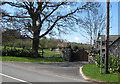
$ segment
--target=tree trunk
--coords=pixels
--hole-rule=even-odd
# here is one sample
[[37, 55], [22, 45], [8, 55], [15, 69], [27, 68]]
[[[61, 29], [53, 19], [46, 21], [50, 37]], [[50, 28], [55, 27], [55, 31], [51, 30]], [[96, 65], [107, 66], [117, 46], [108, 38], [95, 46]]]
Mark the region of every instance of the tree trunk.
[[38, 55], [39, 43], [39, 32], [37, 31], [35, 31], [33, 35], [33, 39], [32, 48], [35, 52], [35, 53], [38, 58], [39, 53]]
[[34, 29], [33, 37], [32, 48], [34, 52], [35, 50], [35, 56], [38, 57], [39, 55], [38, 51], [39, 47], [39, 37], [40, 31], [41, 30], [37, 29], [36, 24], [37, 19], [35, 18], [38, 16], [34, 16], [33, 18], [32, 16], [32, 22]]

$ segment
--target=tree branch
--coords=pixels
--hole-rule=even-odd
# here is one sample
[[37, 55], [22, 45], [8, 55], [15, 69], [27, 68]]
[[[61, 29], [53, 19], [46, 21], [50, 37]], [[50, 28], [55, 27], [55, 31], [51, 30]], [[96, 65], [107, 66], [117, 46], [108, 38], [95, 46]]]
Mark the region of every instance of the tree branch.
[[[77, 7], [77, 9], [70, 13], [64, 16], [58, 16], [57, 19], [49, 29], [43, 34], [38, 38], [41, 38], [48, 34], [50, 30], [51, 31], [52, 30], [57, 22], [58, 21], [63, 18], [64, 18], [70, 15], [75, 13], [77, 10], [82, 9], [84, 8], [80, 8], [78, 9]], [[53, 12], [60, 6], [58, 6], [51, 12]], [[59, 5], [60, 5], [60, 4], [59, 3]], [[51, 13], [50, 14], [51, 16]], [[49, 15], [48, 14], [48, 16], [49, 16]], [[46, 16], [46, 18], [47, 18], [47, 17]]]
[[[54, 7], [58, 6], [58, 4], [56, 5], [49, 5], [46, 7]], [[64, 4], [66, 3], [65, 1]]]
[[36, 13], [42, 14], [41, 13], [47, 5], [47, 2], [42, 8], [42, 4], [45, 2], [37, 2], [38, 6], [37, 10], [36, 8]]
[[29, 12], [30, 9], [29, 4], [27, 2], [23, 2], [25, 6], [25, 7]]
[[38, 37], [41, 38], [48, 34], [50, 30], [51, 31], [52, 30], [59, 19], [62, 19], [60, 18], [56, 20], [53, 24], [45, 33]]
[[18, 18], [30, 18], [30, 16], [12, 16], [6, 13], [2, 12], [2, 17], [6, 17], [5, 16], [13, 18], [13, 17]]
[[22, 8], [20, 7], [25, 8], [25, 6], [19, 3], [6, 2], [2, 3], [4, 4], [8, 4], [15, 7]]
[[32, 38], [25, 33], [27, 32], [24, 32], [25, 36], [28, 36], [26, 37], [32, 40], [34, 39]]
[[44, 18], [41, 22], [40, 24], [42, 24], [46, 19], [48, 17], [56, 10], [59, 9], [57, 8], [63, 4], [65, 3], [63, 1], [61, 4], [57, 5], [58, 6], [54, 9], [52, 9], [54, 10], [45, 17]]

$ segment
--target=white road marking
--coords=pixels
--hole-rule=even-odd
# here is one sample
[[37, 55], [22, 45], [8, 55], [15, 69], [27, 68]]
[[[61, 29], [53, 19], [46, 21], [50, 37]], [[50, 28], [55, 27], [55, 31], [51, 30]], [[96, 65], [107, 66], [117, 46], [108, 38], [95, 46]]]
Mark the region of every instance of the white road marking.
[[13, 79], [21, 82], [28, 82], [17, 78], [15, 78], [11, 76], [10, 76], [0, 73], [0, 75]]

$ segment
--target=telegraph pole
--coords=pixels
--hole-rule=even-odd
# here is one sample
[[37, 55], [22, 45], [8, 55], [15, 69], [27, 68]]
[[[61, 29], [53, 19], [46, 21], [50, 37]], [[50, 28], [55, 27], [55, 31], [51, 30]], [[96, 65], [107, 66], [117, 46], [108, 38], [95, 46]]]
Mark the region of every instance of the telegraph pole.
[[106, 41], [105, 45], [106, 43], [105, 48], [106, 46], [105, 53], [105, 74], [109, 73], [108, 68], [108, 64], [109, 50], [109, 8], [110, 0], [106, 0], [106, 32], [105, 41]]

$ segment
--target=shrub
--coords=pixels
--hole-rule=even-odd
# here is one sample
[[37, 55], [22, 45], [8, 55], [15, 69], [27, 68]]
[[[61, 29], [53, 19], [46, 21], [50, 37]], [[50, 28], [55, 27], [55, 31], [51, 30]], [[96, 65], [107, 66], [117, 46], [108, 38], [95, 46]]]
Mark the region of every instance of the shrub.
[[[108, 61], [108, 68], [110, 72], [117, 72], [115, 71], [120, 72], [120, 60], [119, 56], [117, 56], [115, 57], [110, 55]], [[96, 64], [100, 69], [101, 64], [100, 59], [101, 61], [101, 56], [97, 56], [96, 60]], [[104, 61], [105, 61], [105, 57], [103, 55], [102, 57], [102, 68], [106, 67], [105, 66]]]
[[[2, 51], [2, 56], [10, 56], [23, 57], [37, 57], [34, 51], [32, 50], [22, 49], [10, 48], [12, 49], [8, 48], [3, 48]], [[40, 55], [39, 54], [39, 56], [40, 56]]]
[[[98, 55], [96, 59], [96, 62], [95, 62], [98, 67], [100, 68], [101, 64], [101, 56]], [[104, 58], [106, 57], [102, 56], [102, 67], [103, 69], [105, 65], [104, 64]]]

